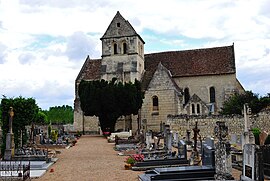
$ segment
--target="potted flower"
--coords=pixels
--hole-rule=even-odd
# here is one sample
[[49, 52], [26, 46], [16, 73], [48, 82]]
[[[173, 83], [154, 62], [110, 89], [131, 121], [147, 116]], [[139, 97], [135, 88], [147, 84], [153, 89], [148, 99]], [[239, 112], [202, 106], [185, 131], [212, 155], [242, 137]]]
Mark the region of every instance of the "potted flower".
[[139, 154], [135, 154], [133, 155], [132, 155], [128, 157], [127, 156], [125, 167], [125, 169], [130, 169], [136, 162], [140, 162], [143, 161], [144, 157], [143, 155]]

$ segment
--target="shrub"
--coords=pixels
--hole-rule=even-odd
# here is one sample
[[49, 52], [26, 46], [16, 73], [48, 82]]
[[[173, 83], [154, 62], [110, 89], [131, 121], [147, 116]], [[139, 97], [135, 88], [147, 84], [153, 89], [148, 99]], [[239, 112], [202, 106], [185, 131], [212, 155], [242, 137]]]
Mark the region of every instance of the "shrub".
[[253, 128], [252, 131], [255, 138], [255, 144], [259, 145], [260, 144], [259, 140], [259, 136], [261, 132], [259, 128]]

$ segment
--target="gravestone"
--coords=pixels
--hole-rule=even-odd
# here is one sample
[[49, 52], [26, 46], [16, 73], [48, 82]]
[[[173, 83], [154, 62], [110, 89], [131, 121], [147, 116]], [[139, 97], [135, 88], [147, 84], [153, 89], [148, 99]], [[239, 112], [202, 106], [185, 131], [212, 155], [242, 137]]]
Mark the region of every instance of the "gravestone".
[[183, 159], [187, 159], [187, 148], [186, 143], [182, 140], [181, 139], [178, 143], [178, 158]]
[[173, 145], [176, 145], [176, 147], [179, 141], [179, 133], [177, 132], [173, 132]]
[[212, 148], [216, 147], [214, 145], [214, 138], [210, 137], [208, 137], [205, 139], [205, 143], [206, 145], [211, 147]]
[[13, 109], [14, 108], [10, 107], [9, 112], [9, 130], [6, 136], [6, 147], [4, 156], [4, 160], [12, 160], [12, 158], [14, 155], [14, 147], [15, 149], [14, 140], [14, 135], [12, 131], [12, 125], [14, 114]]
[[217, 137], [218, 141], [215, 145], [215, 164], [216, 172], [215, 179], [220, 180], [234, 180], [231, 173], [232, 171], [232, 164], [230, 150], [230, 144], [227, 140], [228, 132], [228, 127], [226, 126], [224, 121], [217, 121], [214, 130], [215, 136]]
[[202, 161], [202, 165], [206, 165], [206, 166], [208, 165], [209, 167], [209, 165], [214, 167], [215, 165], [215, 149], [206, 144], [204, 144], [202, 150], [203, 148]]
[[165, 149], [169, 155], [170, 153], [171, 155], [172, 149], [172, 134], [168, 128], [167, 131], [165, 139], [166, 140], [165, 145]]
[[245, 146], [244, 144], [243, 155], [243, 171], [241, 176], [241, 180], [246, 181], [262, 181], [264, 180], [263, 169], [263, 160], [262, 153], [260, 149], [257, 145], [253, 144], [246, 144]]
[[263, 146], [267, 137], [268, 137], [268, 132], [264, 131], [260, 133], [259, 138], [260, 146]]
[[147, 133], [146, 131], [146, 142], [145, 140], [146, 144], [146, 149], [149, 150], [150, 150], [152, 142], [152, 133], [148, 131]]

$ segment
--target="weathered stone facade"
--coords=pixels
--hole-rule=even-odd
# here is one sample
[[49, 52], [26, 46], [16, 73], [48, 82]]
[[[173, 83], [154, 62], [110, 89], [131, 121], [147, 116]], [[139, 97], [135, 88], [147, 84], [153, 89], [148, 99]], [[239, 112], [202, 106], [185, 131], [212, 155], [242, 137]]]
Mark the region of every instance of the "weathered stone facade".
[[131, 81], [132, 83], [136, 79], [140, 80], [142, 84], [142, 90], [145, 94], [144, 102], [138, 116], [132, 116], [131, 123], [120, 119], [116, 125], [116, 129], [133, 129], [133, 132], [140, 127], [142, 120], [146, 121], [148, 126], [154, 131], [160, 130], [160, 123], [166, 122], [168, 114], [176, 115], [180, 114], [199, 115], [218, 114], [225, 100], [231, 95], [244, 90], [236, 77], [234, 46], [229, 46], [179, 51], [172, 51], [148, 54], [144, 54], [144, 41], [136, 32], [129, 22], [123, 18], [118, 11], [101, 39], [102, 43], [102, 59], [90, 59], [88, 56], [76, 80], [75, 86], [74, 117], [74, 129], [82, 131], [82, 130], [94, 132], [98, 129], [98, 119], [84, 116], [80, 106], [80, 100], [78, 94], [78, 86], [81, 80], [93, 80], [102, 79], [110, 81], [114, 77], [119, 81], [126, 82]]
[[[213, 115], [214, 116], [198, 116], [178, 115], [169, 115], [167, 118], [166, 124], [170, 125], [170, 128], [174, 131], [178, 131], [180, 136], [185, 137], [186, 135], [186, 130], [195, 127], [195, 123], [198, 122], [198, 128], [200, 129], [200, 133], [202, 137], [203, 138], [207, 138], [205, 137], [210, 136], [214, 137], [214, 129], [217, 121], [224, 121], [228, 127], [229, 131], [229, 138], [231, 134], [240, 135], [244, 132], [244, 117], [242, 116], [237, 115], [233, 116], [220, 116], [222, 115], [217, 116]], [[268, 112], [262, 112], [257, 115], [253, 116], [250, 117], [250, 123], [251, 121], [250, 127], [253, 128], [258, 128], [261, 130], [270, 131], [270, 113]]]

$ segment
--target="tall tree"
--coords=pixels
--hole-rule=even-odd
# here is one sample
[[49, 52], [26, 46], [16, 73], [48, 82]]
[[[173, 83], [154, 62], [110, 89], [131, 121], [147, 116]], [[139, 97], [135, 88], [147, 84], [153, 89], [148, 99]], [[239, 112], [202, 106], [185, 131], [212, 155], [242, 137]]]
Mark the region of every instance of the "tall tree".
[[223, 114], [242, 114], [243, 105], [247, 102], [249, 106], [254, 114], [258, 113], [259, 112], [264, 108], [270, 105], [270, 100], [269, 93], [267, 96], [263, 97], [259, 97], [259, 95], [257, 94], [255, 94], [251, 91], [246, 91], [245, 93], [241, 94], [236, 94], [231, 97], [226, 101], [224, 102], [222, 110], [220, 113]]
[[132, 114], [138, 114], [138, 111], [142, 105], [143, 94], [141, 91], [140, 82], [136, 80], [134, 84], [130, 82], [122, 84], [121, 82], [117, 83], [115, 78], [110, 82], [103, 80], [87, 81], [82, 80], [79, 86], [79, 94], [81, 105], [84, 115], [89, 116], [95, 116], [99, 117], [100, 125], [103, 132], [109, 128], [109, 131], [112, 132], [114, 131], [116, 121], [120, 116], [124, 116]]
[[24, 98], [20, 96], [21, 97], [13, 98], [4, 98], [1, 100], [1, 104], [0, 109], [2, 113], [2, 121], [3, 141], [2, 150], [6, 149], [5, 148], [6, 134], [9, 128], [8, 129], [9, 121], [9, 116], [8, 112], [10, 107], [13, 107], [14, 113], [13, 123], [13, 127], [14, 139], [15, 147], [18, 147], [19, 143], [19, 139], [22, 132], [23, 134], [23, 144], [27, 141], [26, 136], [27, 138], [25, 126], [30, 124], [34, 121], [37, 116], [39, 108], [38, 107], [34, 98]]
[[58, 106], [50, 107], [48, 111], [46, 110], [41, 111], [47, 116], [47, 123], [58, 124], [72, 124], [73, 122], [73, 108], [71, 106], [67, 105], [61, 105], [63, 106]]

